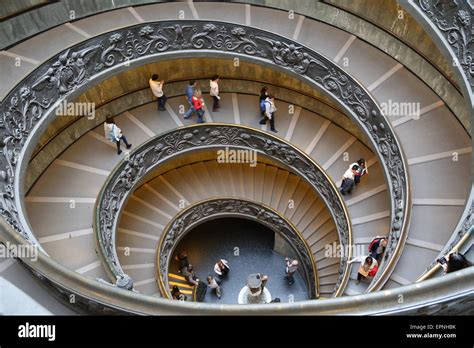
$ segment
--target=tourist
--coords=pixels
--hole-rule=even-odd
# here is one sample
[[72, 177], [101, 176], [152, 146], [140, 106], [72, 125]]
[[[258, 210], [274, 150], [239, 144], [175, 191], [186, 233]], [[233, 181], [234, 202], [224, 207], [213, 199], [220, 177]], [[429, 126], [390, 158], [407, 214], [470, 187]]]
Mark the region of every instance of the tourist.
[[344, 173], [343, 178], [340, 189], [340, 192], [342, 195], [351, 194], [353, 189], [355, 185], [355, 181], [354, 180], [358, 167], [354, 165], [354, 166], [351, 167]]
[[287, 257], [285, 258], [286, 266], [285, 271], [286, 275], [285, 277], [288, 281], [288, 285], [290, 285], [294, 284], [294, 275], [295, 273], [298, 269], [298, 262], [297, 260], [293, 260]]
[[129, 144], [126, 138], [122, 133], [121, 129], [115, 124], [114, 118], [110, 115], [108, 115], [105, 120], [104, 127], [105, 137], [109, 139], [111, 141], [116, 143], [117, 147], [117, 152], [119, 156], [122, 152], [120, 145], [120, 141], [123, 141], [126, 146], [127, 149], [130, 149], [132, 146], [132, 144]]
[[194, 94], [194, 90], [196, 86], [196, 81], [192, 80], [191, 80], [186, 88], [185, 95], [186, 93], [187, 100], [190, 106], [189, 110], [184, 114], [184, 119], [186, 119], [190, 118], [192, 113], [195, 112], [196, 112], [193, 106], [193, 101], [192, 99]]
[[202, 97], [201, 91], [195, 88], [194, 93], [192, 98], [193, 108], [198, 115], [198, 119], [197, 123], [204, 123], [204, 122], [203, 118], [205, 113], [203, 109], [204, 104], [205, 105], [203, 100]]
[[360, 262], [361, 264], [358, 271], [357, 280], [356, 284], [358, 285], [362, 279], [366, 279], [368, 277], [374, 277], [378, 270], [378, 264], [376, 260], [372, 257], [370, 256], [360, 256], [352, 259], [353, 260], [348, 261], [348, 265], [349, 264], [356, 262]]
[[228, 261], [223, 259], [219, 259], [216, 263], [214, 267], [214, 271], [221, 277], [226, 277], [229, 272], [230, 269]]
[[219, 111], [220, 107], [219, 102], [220, 98], [219, 93], [219, 88], [218, 84], [219, 80], [219, 75], [216, 74], [211, 77], [210, 84], [210, 95], [213, 99], [213, 107], [212, 111], [215, 112]]
[[274, 102], [274, 98], [272, 95], [268, 95], [265, 100], [264, 102], [265, 106], [264, 117], [260, 122], [260, 124], [265, 125], [269, 119], [270, 121], [270, 127], [271, 131], [277, 133], [277, 130], [275, 128], [275, 113], [277, 109]]
[[388, 238], [384, 237], [377, 236], [377, 237], [373, 239], [369, 245], [369, 255], [375, 259], [376, 259], [378, 263], [380, 263], [388, 243]]
[[174, 285], [171, 292], [172, 296], [173, 299], [175, 300], [186, 301], [187, 299], [186, 295], [182, 294], [177, 285]]
[[163, 90], [164, 80], [159, 80], [158, 81], [159, 77], [157, 74], [153, 74], [150, 80], [149, 81], [149, 85], [152, 92], [155, 97], [157, 97], [158, 105], [158, 110], [162, 111], [166, 110], [165, 105], [167, 98], [164, 94]]
[[265, 113], [265, 101], [268, 95], [267, 88], [268, 87], [263, 87], [260, 92], [259, 100], [260, 116], [263, 117], [264, 117]]
[[179, 264], [178, 269], [180, 274], [183, 268], [187, 268], [189, 265], [188, 257], [186, 251], [182, 251], [176, 256], [176, 260], [177, 260]]
[[211, 275], [210, 275], [207, 277], [208, 287], [214, 290], [216, 295], [220, 300], [221, 297], [221, 288], [219, 284], [215, 278]]
[[189, 264], [189, 265], [181, 270], [182, 275], [183, 275], [190, 284], [197, 286], [199, 283], [199, 279], [195, 276], [193, 265]]
[[361, 177], [369, 174], [364, 157], [358, 160], [358, 161], [351, 164], [350, 167], [351, 169], [353, 166], [357, 166], [357, 171], [354, 176], [354, 181], [355, 185], [359, 184], [361, 180]]
[[261, 291], [263, 292], [264, 289], [269, 278], [268, 275], [259, 274], [261, 281]]
[[451, 273], [471, 266], [471, 264], [464, 255], [456, 252], [450, 254], [446, 256], [444, 256], [437, 260], [437, 262], [441, 265], [445, 272], [446, 273]]

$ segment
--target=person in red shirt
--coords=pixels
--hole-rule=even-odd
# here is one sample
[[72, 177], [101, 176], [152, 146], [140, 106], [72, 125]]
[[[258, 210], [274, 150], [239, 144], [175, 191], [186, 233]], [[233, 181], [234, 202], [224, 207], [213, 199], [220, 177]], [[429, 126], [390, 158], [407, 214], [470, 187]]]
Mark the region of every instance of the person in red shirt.
[[193, 106], [198, 116], [198, 120], [197, 123], [204, 123], [203, 117], [204, 115], [203, 104], [204, 106], [204, 100], [203, 102], [201, 91], [196, 89], [194, 92], [192, 99]]

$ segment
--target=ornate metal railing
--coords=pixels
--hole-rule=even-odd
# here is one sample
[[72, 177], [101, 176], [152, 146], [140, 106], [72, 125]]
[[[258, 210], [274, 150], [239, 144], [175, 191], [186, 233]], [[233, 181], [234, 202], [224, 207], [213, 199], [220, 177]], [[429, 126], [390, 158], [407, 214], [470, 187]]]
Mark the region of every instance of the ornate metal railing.
[[162, 296], [171, 298], [168, 273], [170, 266], [170, 261], [176, 247], [186, 234], [200, 224], [213, 219], [227, 217], [237, 217], [256, 221], [279, 234], [292, 246], [302, 266], [307, 285], [309, 297], [315, 299], [319, 297], [319, 285], [316, 266], [310, 248], [304, 238], [293, 224], [275, 210], [263, 204], [248, 200], [222, 197], [199, 202], [185, 209], [171, 220], [162, 232], [157, 248], [157, 279]]
[[[131, 152], [127, 159], [119, 163], [109, 176], [97, 198], [94, 216], [94, 228], [98, 244], [99, 254], [112, 280], [130, 278], [123, 271], [118, 258], [115, 243], [118, 224], [121, 212], [129, 196], [139, 184], [161, 164], [184, 154], [200, 150], [217, 150], [225, 148], [234, 149], [242, 149], [256, 152], [257, 156], [268, 157], [286, 167], [306, 181], [316, 190], [328, 209], [335, 223], [341, 247], [350, 246], [352, 242], [352, 231], [349, 216], [343, 200], [337, 188], [328, 175], [307, 155], [286, 142], [265, 132], [244, 126], [212, 123], [213, 124], [194, 125], [176, 129], [165, 132], [148, 140]], [[335, 296], [341, 295], [348, 280], [349, 275], [347, 262], [350, 257], [351, 248], [347, 248], [349, 253], [341, 257], [339, 272], [339, 278], [335, 288]], [[131, 287], [130, 282], [126, 282], [127, 286]]]
[[23, 184], [29, 157], [42, 131], [55, 116], [52, 110], [68, 97], [72, 97], [86, 89], [89, 83], [96, 83], [117, 71], [152, 60], [177, 56], [181, 58], [202, 55], [228, 56], [236, 60], [241, 59], [273, 65], [277, 69], [301, 79], [335, 99], [368, 137], [373, 145], [386, 177], [391, 206], [391, 220], [388, 245], [378, 273], [368, 290], [375, 290], [381, 287], [388, 278], [401, 253], [406, 237], [411, 204], [408, 182], [407, 166], [400, 146], [391, 126], [370, 94], [354, 79], [333, 62], [320, 54], [281, 36], [255, 28], [214, 21], [196, 21], [176, 20], [143, 24], [124, 28], [89, 39], [69, 48], [50, 59], [35, 70], [9, 93], [1, 107], [0, 132], [3, 147], [0, 153], [0, 184], [1, 200], [0, 215], [30, 243], [37, 243], [26, 219], [23, 198]]
[[473, 29], [474, 13], [474, 3], [468, 0], [446, 1], [410, 0], [402, 0], [402, 3], [409, 12], [421, 21], [420, 22], [442, 50], [444, 49], [459, 74], [461, 84], [467, 88], [463, 89], [469, 93], [464, 95], [465, 98], [471, 98], [471, 102], [474, 95], [474, 33]]
[[[402, 4], [411, 15], [417, 19], [441, 50], [453, 63], [454, 70], [457, 75], [462, 90], [467, 109], [471, 116], [471, 124], [474, 119], [474, 32], [473, 28], [474, 14], [474, 4], [468, 0], [446, 1], [408, 0], [401, 0]], [[444, 255], [461, 247], [468, 238], [468, 234], [474, 224], [473, 212], [474, 204], [473, 191], [472, 187], [470, 196], [466, 201], [464, 212], [450, 240], [438, 256]], [[417, 281], [422, 281], [434, 275], [440, 268], [434, 259], [427, 270]], [[471, 125], [471, 139], [472, 137], [472, 123]]]
[[[474, 288], [474, 267], [469, 268], [419, 283], [400, 287], [395, 291], [382, 291], [356, 296], [326, 299], [322, 301], [309, 300], [290, 303], [243, 305], [227, 305], [174, 301], [136, 293], [89, 278], [67, 268], [40, 252], [35, 259], [25, 258], [20, 260], [39, 280], [68, 305], [77, 311], [88, 313], [107, 314], [168, 315], [319, 315], [381, 315], [394, 314], [417, 315], [440, 315], [473, 314]], [[4, 221], [0, 219], [0, 240], [16, 246], [26, 243], [25, 239]]]

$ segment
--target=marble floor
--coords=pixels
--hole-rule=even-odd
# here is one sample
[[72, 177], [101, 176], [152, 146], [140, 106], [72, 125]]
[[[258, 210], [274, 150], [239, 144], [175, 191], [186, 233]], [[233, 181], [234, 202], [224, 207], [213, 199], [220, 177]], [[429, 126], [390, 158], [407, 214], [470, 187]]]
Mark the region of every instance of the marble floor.
[[[221, 284], [222, 296], [220, 300], [209, 288], [203, 301], [211, 303], [221, 303], [236, 304], [240, 290], [245, 286], [248, 275], [254, 273], [262, 273], [268, 275], [269, 279], [266, 286], [270, 291], [272, 299], [276, 297], [280, 298], [281, 302], [298, 301], [309, 299], [306, 283], [301, 274], [296, 275], [294, 284], [290, 286], [284, 277], [285, 264], [284, 257], [273, 250], [274, 238], [274, 232], [262, 225], [248, 220], [231, 218], [227, 218], [210, 221], [198, 226], [186, 235], [180, 243], [173, 256], [173, 261], [177, 252], [183, 250], [187, 252], [189, 261], [194, 267], [197, 276], [205, 282], [207, 275], [214, 274], [213, 268], [217, 259], [222, 258], [228, 260], [230, 265], [230, 271], [228, 277], [223, 279]], [[170, 267], [170, 272], [176, 273], [179, 264], [174, 260]]]

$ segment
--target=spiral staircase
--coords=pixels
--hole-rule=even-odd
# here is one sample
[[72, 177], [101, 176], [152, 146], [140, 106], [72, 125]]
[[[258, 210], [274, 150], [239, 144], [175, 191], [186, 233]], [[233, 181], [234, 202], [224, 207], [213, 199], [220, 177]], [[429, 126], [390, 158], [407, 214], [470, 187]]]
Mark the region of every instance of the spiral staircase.
[[[395, 206], [393, 196], [402, 188], [398, 177], [390, 176], [398, 162], [381, 162], [393, 149], [372, 141], [370, 136], [379, 130], [373, 127], [365, 133], [343, 104], [344, 94], [319, 93], [304, 82], [278, 86], [277, 82], [295, 78], [294, 71], [287, 72], [266, 62], [275, 75], [240, 77], [221, 75], [221, 110], [214, 112], [207, 108], [206, 123], [239, 126], [266, 132], [268, 128], [259, 124], [257, 90], [266, 83], [277, 92], [276, 137], [303, 154], [323, 171], [334, 187], [339, 186], [347, 166], [359, 158], [367, 158], [369, 173], [349, 196], [338, 196], [349, 218], [351, 246], [364, 251], [375, 236], [388, 235], [392, 240], [391, 253], [377, 278], [356, 285], [357, 267], [346, 266], [347, 278], [341, 282], [343, 258], [327, 257], [326, 246], [342, 242], [336, 219], [321, 194], [298, 172], [268, 159], [253, 167], [246, 164], [220, 164], [213, 158], [200, 158], [186, 162], [185, 155], [137, 185], [123, 206], [117, 226], [114, 248], [120, 268], [133, 279], [134, 292], [115, 286], [100, 243], [94, 218], [110, 178], [127, 160], [127, 154], [116, 155], [115, 145], [105, 138], [100, 118], [109, 110], [115, 110], [116, 122], [135, 149], [161, 134], [190, 126], [196, 121], [182, 119], [185, 80], [198, 78], [205, 93], [207, 79], [213, 72], [206, 64], [185, 70], [180, 62], [175, 71], [160, 71], [171, 91], [165, 111], [157, 111], [142, 70], [137, 70], [141, 83], [127, 85], [127, 72], [145, 64], [150, 72], [167, 63], [148, 61], [121, 65], [118, 71], [88, 85], [78, 85], [75, 101], [91, 101], [99, 105], [97, 120], [83, 125], [60, 117], [34, 131], [40, 134], [24, 159], [25, 181], [18, 191], [25, 215], [24, 220], [34, 235], [29, 242], [41, 246], [40, 269], [35, 264], [8, 258], [0, 263], [0, 285], [9, 300], [2, 303], [1, 312], [5, 314], [71, 314], [77, 312], [119, 312], [157, 314], [220, 313], [218, 307], [193, 307], [171, 301], [160, 291], [156, 277], [157, 248], [167, 226], [181, 210], [180, 200], [188, 207], [210, 198], [229, 197], [250, 200], [272, 208], [295, 226], [310, 249], [316, 268], [319, 298], [306, 301], [299, 307], [288, 304], [287, 313], [336, 314], [382, 314], [401, 313], [430, 314], [430, 305], [472, 298], [473, 273], [472, 268], [455, 275], [444, 276], [435, 262], [439, 255], [457, 249], [472, 258], [471, 127], [472, 107], [472, 84], [467, 88], [455, 68], [411, 45], [409, 37], [392, 33], [377, 19], [364, 17], [357, 8], [345, 7], [336, 1], [316, 2], [303, 1], [294, 7], [286, 1], [176, 2], [142, 3], [136, 0], [116, 8], [102, 8], [92, 1], [89, 8], [77, 8], [77, 17], [51, 26], [43, 19], [20, 33], [12, 33], [11, 28], [32, 16], [40, 16], [46, 11], [61, 12], [62, 1], [13, 15], [2, 24], [0, 64], [4, 78], [0, 91], [4, 114], [11, 103], [13, 89], [24, 84], [37, 68], [52, 61], [67, 48], [90, 39], [90, 47], [97, 45], [96, 37], [132, 26], [144, 27], [148, 23], [182, 20], [183, 40], [193, 30], [191, 21], [186, 33], [186, 20], [229, 23], [234, 26], [264, 30], [319, 53], [352, 77], [379, 106], [411, 104], [419, 107], [419, 117], [395, 112], [383, 112], [388, 125], [378, 126], [395, 137], [406, 168], [399, 176], [407, 179], [407, 195], [399, 206]], [[61, 288], [61, 280], [81, 285], [81, 297], [91, 304], [86, 309], [62, 302], [47, 289]], [[396, 293], [409, 294], [425, 291], [426, 296], [400, 307], [389, 305]], [[173, 59], [212, 57], [212, 52], [189, 53], [185, 48], [166, 57], [173, 65]], [[1, 241], [20, 243], [22, 236], [4, 223]], [[271, 306], [264, 309], [257, 306], [248, 314], [272, 314]], [[394, 222], [404, 220], [398, 234], [394, 232]], [[442, 41], [433, 40], [435, 47], [445, 53]], [[207, 107], [213, 104], [209, 94], [203, 93]], [[65, 285], [60, 297], [75, 291]], [[421, 28], [414, 14], [409, 25]], [[172, 40], [177, 44], [181, 38], [176, 29]], [[44, 270], [57, 274], [61, 275], [51, 280]], [[423, 40], [432, 42], [428, 32], [423, 31]], [[228, 305], [226, 314], [241, 310]], [[458, 312], [469, 311], [468, 305], [461, 305]], [[113, 89], [100, 91], [106, 82]], [[334, 13], [340, 14], [345, 20], [332, 17]], [[406, 11], [414, 5], [402, 3]], [[127, 247], [131, 255], [121, 253]]]

